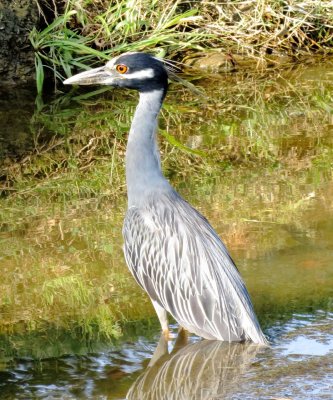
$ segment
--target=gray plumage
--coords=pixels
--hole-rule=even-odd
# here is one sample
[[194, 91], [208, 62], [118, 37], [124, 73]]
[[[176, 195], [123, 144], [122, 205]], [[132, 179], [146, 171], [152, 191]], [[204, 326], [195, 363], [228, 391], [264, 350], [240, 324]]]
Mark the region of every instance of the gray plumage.
[[[126, 175], [128, 195], [128, 210], [125, 218], [123, 231], [124, 241], [124, 252], [127, 264], [137, 282], [149, 295], [157, 312], [163, 331], [168, 330], [166, 312], [170, 313], [182, 327], [204, 338], [231, 341], [251, 340], [256, 343], [267, 344], [258, 322], [249, 295], [240, 275], [225, 246], [207, 220], [176, 193], [162, 174], [158, 149], [155, 135], [158, 115], [167, 90], [167, 72], [161, 61], [143, 53], [127, 53], [112, 60], [102, 67], [76, 75], [65, 82], [83, 84], [100, 83], [137, 89], [141, 96], [131, 125], [126, 152]], [[126, 67], [126, 72], [121, 74], [116, 71], [119, 65]]]
[[263, 342], [263, 338], [246, 289], [224, 245], [206, 220], [173, 190], [156, 196], [152, 194], [141, 207], [132, 206], [127, 212], [123, 232], [125, 240], [124, 250], [127, 263], [133, 275], [142, 288], [146, 290], [150, 297], [166, 310], [187, 330], [205, 338], [230, 341], [250, 339], [257, 343]]

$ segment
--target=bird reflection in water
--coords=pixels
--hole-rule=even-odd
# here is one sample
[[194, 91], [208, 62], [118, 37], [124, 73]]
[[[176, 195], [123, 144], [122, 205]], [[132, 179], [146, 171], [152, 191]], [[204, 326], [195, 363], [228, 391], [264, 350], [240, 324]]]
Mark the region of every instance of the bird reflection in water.
[[172, 351], [168, 353], [168, 343], [162, 335], [152, 358], [146, 370], [133, 384], [127, 394], [126, 400], [189, 400], [224, 399], [227, 394], [232, 394], [239, 380], [240, 376], [246, 372], [257, 354], [264, 347], [251, 343], [235, 343], [207, 340], [203, 340], [196, 343], [186, 344], [186, 339], [180, 334]]

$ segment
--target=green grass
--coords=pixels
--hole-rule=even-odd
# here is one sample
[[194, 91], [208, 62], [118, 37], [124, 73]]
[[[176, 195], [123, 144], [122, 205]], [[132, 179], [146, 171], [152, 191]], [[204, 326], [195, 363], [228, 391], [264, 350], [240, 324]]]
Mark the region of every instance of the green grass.
[[144, 1], [138, 6], [129, 1], [98, 3], [97, 10], [89, 0], [82, 4], [69, 0], [66, 4], [63, 14], [55, 18], [53, 22], [41, 31], [33, 30], [30, 34], [30, 40], [35, 51], [37, 92], [42, 93], [45, 74], [45, 68], [51, 70], [56, 82], [72, 75], [74, 69], [86, 69], [97, 60], [108, 60], [112, 56], [124, 52], [145, 50], [158, 47], [157, 54], [163, 56], [167, 53], [173, 52], [173, 47], [177, 52], [187, 49], [201, 49], [199, 42], [208, 35], [203, 32], [186, 31], [186, 27], [196, 19], [197, 9], [193, 8], [183, 12], [179, 11], [179, 1], [168, 1], [162, 5], [156, 0], [152, 2]]
[[30, 34], [30, 40], [35, 51], [37, 93], [42, 93], [45, 76], [53, 76], [56, 85], [77, 70], [84, 70], [99, 62], [103, 62], [111, 57], [127, 51], [149, 51], [160, 57], [165, 57], [180, 62], [211, 51], [217, 51], [232, 58], [236, 56], [249, 57], [261, 68], [278, 62], [276, 58], [288, 56], [292, 61], [307, 54], [319, 53], [326, 54], [331, 52], [333, 33], [333, 17], [330, 1], [310, 1], [299, 4], [298, 0], [286, 3], [277, 1], [268, 3], [263, 0], [246, 4], [237, 1], [219, 2], [169, 0], [161, 2], [144, 0], [137, 2], [126, 0], [112, 1], [102, 0], [97, 2], [66, 0], [63, 7], [54, 5], [54, 21], [41, 30], [34, 29]]

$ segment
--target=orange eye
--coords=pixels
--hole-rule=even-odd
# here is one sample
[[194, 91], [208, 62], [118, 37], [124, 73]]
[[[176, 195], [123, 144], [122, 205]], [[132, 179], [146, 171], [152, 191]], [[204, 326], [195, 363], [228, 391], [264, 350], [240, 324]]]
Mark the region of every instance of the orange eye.
[[118, 71], [121, 74], [123, 74], [127, 72], [128, 71], [128, 67], [126, 65], [120, 64], [116, 66], [117, 73]]

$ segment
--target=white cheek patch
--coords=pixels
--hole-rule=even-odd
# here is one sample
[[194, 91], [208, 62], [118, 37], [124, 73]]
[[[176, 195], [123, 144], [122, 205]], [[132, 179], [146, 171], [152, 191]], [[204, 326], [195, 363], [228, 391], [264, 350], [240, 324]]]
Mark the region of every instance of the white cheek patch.
[[124, 78], [129, 79], [138, 79], [153, 78], [155, 74], [153, 69], [152, 68], [149, 68], [131, 73], [127, 73], [123, 75]]
[[112, 59], [105, 64], [105, 66], [106, 68], [111, 70], [111, 68], [112, 70], [116, 62], [119, 57], [116, 57]]

